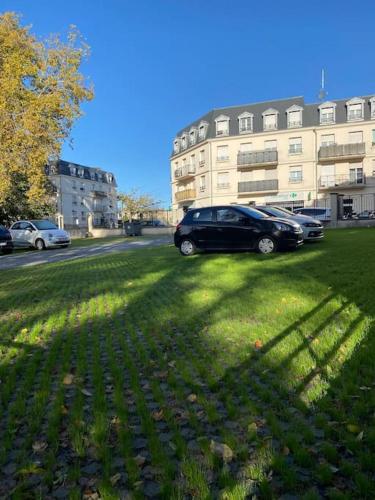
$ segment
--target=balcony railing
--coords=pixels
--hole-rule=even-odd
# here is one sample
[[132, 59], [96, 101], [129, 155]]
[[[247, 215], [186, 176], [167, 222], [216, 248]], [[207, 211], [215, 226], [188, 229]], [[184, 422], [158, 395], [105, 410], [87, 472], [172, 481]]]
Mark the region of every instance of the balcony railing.
[[321, 146], [319, 153], [319, 160], [321, 161], [340, 160], [338, 159], [344, 160], [348, 158], [360, 158], [365, 156], [365, 143], [361, 143], [345, 144], [335, 144], [327, 146]]
[[175, 198], [177, 202], [179, 202], [189, 200], [194, 200], [196, 197], [196, 190], [193, 188], [189, 189], [188, 189], [176, 192], [175, 194]]
[[237, 158], [237, 168], [242, 169], [250, 167], [271, 166], [276, 166], [278, 162], [278, 154], [277, 150], [263, 150], [261, 151], [239, 152]]
[[302, 121], [300, 120], [296, 120], [298, 121], [288, 121], [288, 128], [295, 128], [303, 126], [302, 125]]
[[223, 130], [217, 130], [216, 132], [216, 136], [225, 136], [229, 135], [229, 130], [227, 129]]
[[348, 114], [348, 120], [361, 120], [363, 119], [363, 115], [362, 110], [357, 110], [353, 111], [349, 111]]
[[195, 165], [187, 164], [189, 165], [185, 165], [182, 167], [180, 167], [175, 170], [175, 178], [181, 179], [184, 178], [192, 176], [194, 176], [196, 171]]
[[203, 159], [204, 160], [199, 160], [199, 165], [200, 167], [204, 165], [205, 164], [205, 160]]
[[277, 124], [275, 123], [271, 123], [273, 124], [264, 124], [264, 128], [263, 126], [264, 131], [271, 130], [276, 130], [277, 128]]
[[330, 189], [335, 187], [344, 188], [359, 188], [363, 187], [366, 183], [366, 178], [364, 174], [360, 173], [353, 173], [355, 174], [333, 175], [325, 176], [321, 176], [319, 180], [319, 189]]
[[95, 190], [93, 191], [94, 195], [94, 196], [103, 198], [106, 197], [107, 197], [107, 193], [105, 191], [99, 190]]
[[322, 114], [320, 117], [320, 124], [330, 124], [335, 122], [334, 115], [334, 113], [328, 113], [326, 114]]
[[278, 191], [278, 179], [270, 179], [272, 180], [249, 181], [238, 182], [238, 192], [241, 193], [267, 192]]

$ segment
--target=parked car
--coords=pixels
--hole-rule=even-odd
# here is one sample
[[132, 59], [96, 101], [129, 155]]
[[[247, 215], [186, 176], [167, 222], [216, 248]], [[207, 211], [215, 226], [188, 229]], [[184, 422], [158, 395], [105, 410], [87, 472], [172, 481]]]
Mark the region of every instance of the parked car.
[[12, 237], [10, 232], [5, 226], [1, 225], [0, 226], [0, 252], [3, 254], [8, 254], [12, 252], [13, 250], [13, 244]]
[[291, 219], [301, 225], [303, 232], [303, 236], [304, 240], [318, 240], [324, 238], [324, 234], [323, 227], [322, 223], [318, 220], [306, 215], [298, 215], [286, 209], [275, 206], [261, 205], [263, 206], [256, 206], [255, 208], [260, 211], [270, 216], [284, 218], [287, 220]]
[[229, 205], [194, 209], [188, 211], [181, 222], [177, 225], [174, 240], [175, 246], [179, 248], [182, 255], [187, 256], [193, 255], [198, 250], [214, 250], [219, 249], [230, 250], [234, 249], [255, 250], [261, 253], [267, 254], [283, 248], [295, 248], [303, 244], [303, 232], [299, 224], [293, 221], [269, 216], [253, 208], [239, 205], [233, 206]]
[[300, 215], [304, 215], [312, 217], [322, 222], [331, 220], [331, 209], [329, 208], [302, 208], [294, 210], [294, 213]]
[[70, 243], [70, 235], [65, 231], [60, 229], [54, 224], [48, 220], [24, 220], [13, 223], [10, 229], [13, 241], [15, 247], [33, 247], [39, 250], [52, 247], [67, 247]]

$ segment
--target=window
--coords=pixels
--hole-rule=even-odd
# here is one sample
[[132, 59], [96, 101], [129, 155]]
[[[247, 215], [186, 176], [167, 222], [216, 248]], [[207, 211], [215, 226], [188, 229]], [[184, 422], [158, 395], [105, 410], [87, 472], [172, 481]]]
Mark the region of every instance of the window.
[[194, 168], [195, 168], [196, 160], [195, 154], [193, 155], [191, 155], [190, 161], [190, 165]]
[[199, 165], [201, 166], [205, 164], [205, 150], [201, 150], [199, 154]]
[[375, 129], [373, 129], [372, 132], [372, 145], [375, 145]]
[[375, 96], [371, 98], [370, 99], [370, 113], [371, 119], [375, 119]]
[[217, 136], [228, 135], [229, 133], [229, 117], [223, 116], [225, 115], [221, 115], [215, 119], [216, 127], [216, 134]]
[[351, 144], [355, 144], [362, 143], [363, 141], [363, 132], [361, 131], [358, 131], [354, 132], [350, 132], [349, 135], [349, 143]]
[[319, 109], [320, 115], [320, 124], [323, 125], [328, 124], [335, 123], [335, 115], [336, 103], [331, 102], [327, 102], [321, 104], [318, 109]]
[[182, 166], [185, 167], [186, 165], [186, 158], [183, 158], [182, 161]]
[[204, 192], [206, 188], [206, 178], [204, 175], [200, 177], [199, 182], [199, 188], [201, 192]]
[[227, 145], [222, 145], [224, 146], [218, 146], [217, 149], [217, 161], [225, 161], [229, 160], [229, 156], [228, 147]]
[[201, 122], [199, 125], [198, 134], [199, 140], [203, 140], [205, 138], [208, 125], [207, 122]]
[[289, 141], [289, 154], [301, 154], [302, 152], [302, 139], [301, 137], [298, 137], [294, 138], [290, 138]]
[[287, 124], [288, 128], [292, 128], [301, 127], [302, 125], [302, 109], [300, 106], [294, 105], [292, 106], [286, 110], [287, 114]]
[[84, 169], [80, 168], [78, 171], [78, 175], [82, 178], [84, 177]]
[[278, 121], [278, 114], [277, 110], [271, 109], [270, 109], [262, 113], [263, 117], [263, 128], [265, 131], [268, 130], [273, 130], [277, 129]]
[[252, 143], [241, 143], [240, 146], [240, 151], [241, 153], [250, 152], [252, 149]]
[[74, 179], [72, 182], [72, 189], [77, 189], [76, 182]]
[[229, 186], [229, 173], [227, 172], [221, 172], [217, 174], [217, 188], [220, 189], [227, 189]]
[[83, 191], [85, 190], [85, 184], [83, 183], [81, 183], [80, 190]]
[[189, 133], [189, 139], [190, 145], [194, 145], [196, 142], [196, 129], [194, 128], [195, 129], [191, 129]]
[[349, 171], [349, 180], [351, 183], [358, 184], [363, 184], [364, 180], [363, 171], [363, 167], [362, 163], [358, 163], [360, 164], [351, 164]]
[[182, 149], [186, 149], [187, 145], [186, 135], [183, 135], [181, 138], [181, 145]]
[[178, 139], [177, 138], [174, 142], [174, 153], [178, 153], [180, 150], [180, 140]]
[[77, 168], [73, 166], [70, 166], [70, 173], [72, 176], [76, 176], [77, 174]]
[[252, 132], [253, 128], [253, 116], [251, 113], [245, 112], [238, 117], [239, 123], [239, 133], [245, 133]]
[[364, 116], [364, 99], [358, 98], [354, 98], [349, 100], [346, 104], [347, 108], [347, 120], [349, 121], [353, 121], [362, 120]]
[[270, 150], [274, 151], [277, 150], [277, 141], [275, 140], [267, 140], [264, 142], [265, 150], [270, 151]]
[[206, 208], [201, 210], [193, 212], [192, 216], [192, 220], [196, 222], [212, 222], [213, 220], [213, 212], [211, 208]]
[[335, 143], [335, 135], [333, 134], [326, 134], [321, 136], [321, 145], [322, 147], [334, 145]]
[[217, 209], [217, 222], [228, 223], [234, 223], [234, 224], [239, 222], [241, 218], [241, 214], [237, 211], [233, 209], [229, 208], [225, 208], [221, 209]]
[[298, 183], [302, 182], [303, 178], [302, 166], [293, 166], [289, 168], [289, 182], [292, 183]]

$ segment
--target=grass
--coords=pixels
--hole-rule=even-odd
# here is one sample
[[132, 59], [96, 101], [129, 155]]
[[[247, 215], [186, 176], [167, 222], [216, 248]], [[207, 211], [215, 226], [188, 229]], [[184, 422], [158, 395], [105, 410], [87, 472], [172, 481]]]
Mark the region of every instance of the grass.
[[327, 231], [326, 242], [305, 246], [296, 252], [264, 256], [248, 253], [199, 255], [183, 259], [173, 247], [145, 249], [3, 272], [0, 287], [0, 494], [19, 498], [54, 495], [78, 498], [95, 494], [108, 499], [124, 497], [127, 492], [135, 497], [243, 499], [249, 497], [278, 498], [285, 493], [307, 499], [323, 498], [344, 499], [375, 497], [375, 409], [374, 316], [375, 262], [373, 256], [375, 233], [372, 229]]

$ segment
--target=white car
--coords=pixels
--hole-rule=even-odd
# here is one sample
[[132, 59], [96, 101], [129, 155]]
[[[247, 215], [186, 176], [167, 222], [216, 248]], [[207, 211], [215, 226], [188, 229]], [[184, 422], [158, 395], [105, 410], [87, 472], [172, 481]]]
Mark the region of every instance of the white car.
[[13, 224], [10, 228], [14, 247], [33, 247], [39, 250], [52, 247], [66, 247], [71, 243], [69, 233], [60, 229], [54, 224], [48, 220], [24, 220], [13, 223]]

